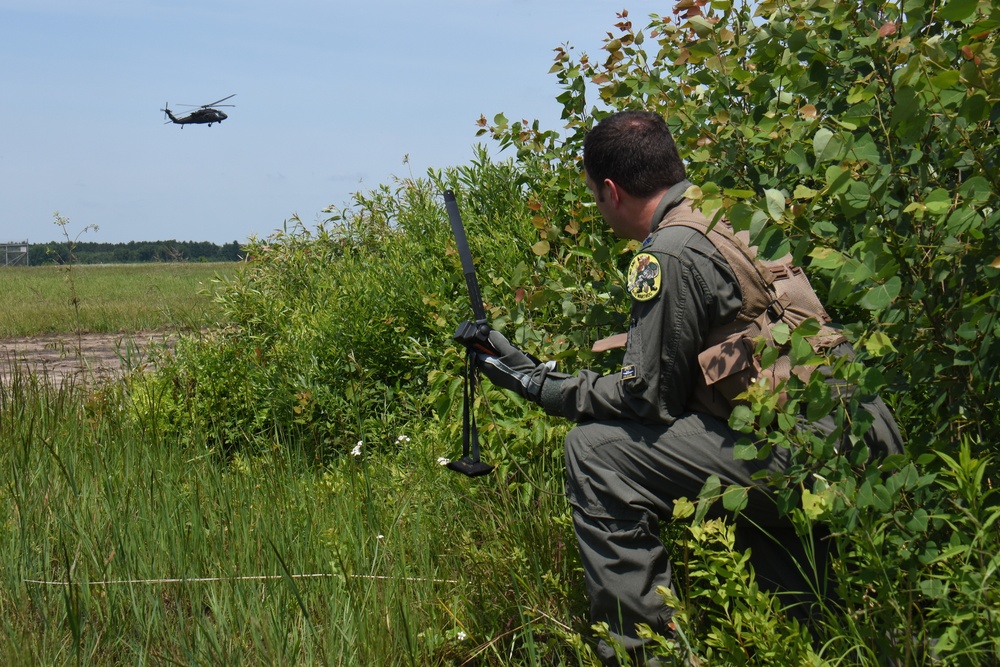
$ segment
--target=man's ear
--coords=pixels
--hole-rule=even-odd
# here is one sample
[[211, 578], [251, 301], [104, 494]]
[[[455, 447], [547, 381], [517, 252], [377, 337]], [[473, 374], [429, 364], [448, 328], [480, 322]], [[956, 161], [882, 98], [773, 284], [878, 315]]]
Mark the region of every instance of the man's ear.
[[605, 179], [603, 183], [611, 203], [616, 208], [620, 207], [622, 203], [622, 198], [623, 192], [619, 186], [615, 182], [610, 179]]

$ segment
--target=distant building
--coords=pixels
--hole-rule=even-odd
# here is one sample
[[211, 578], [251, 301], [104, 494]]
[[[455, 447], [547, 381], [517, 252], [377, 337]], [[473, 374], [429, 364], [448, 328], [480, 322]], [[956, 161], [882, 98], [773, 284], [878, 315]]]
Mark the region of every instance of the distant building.
[[2, 267], [17, 265], [27, 266], [29, 263], [29, 242], [26, 240], [19, 242], [0, 243], [0, 254], [2, 254], [3, 260]]

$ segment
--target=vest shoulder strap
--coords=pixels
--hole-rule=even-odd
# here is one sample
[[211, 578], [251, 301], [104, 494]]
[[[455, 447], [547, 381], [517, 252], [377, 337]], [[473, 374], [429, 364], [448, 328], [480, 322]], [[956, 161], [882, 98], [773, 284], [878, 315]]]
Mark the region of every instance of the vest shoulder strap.
[[676, 213], [668, 215], [661, 223], [657, 229], [662, 229], [673, 226], [681, 226], [693, 229], [705, 235], [721, 253], [735, 275], [740, 286], [743, 303], [736, 322], [743, 324], [750, 323], [767, 310], [777, 297], [772, 284], [774, 274], [757, 260], [755, 249], [748, 246], [748, 234], [746, 240], [739, 237], [746, 233], [734, 233], [730, 225], [724, 219], [712, 224], [702, 215], [694, 212], [687, 205], [676, 208]]

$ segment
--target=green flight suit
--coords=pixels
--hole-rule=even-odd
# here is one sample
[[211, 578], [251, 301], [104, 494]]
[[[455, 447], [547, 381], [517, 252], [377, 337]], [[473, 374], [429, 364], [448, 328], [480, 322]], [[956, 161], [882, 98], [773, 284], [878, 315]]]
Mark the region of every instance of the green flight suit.
[[[723, 421], [687, 408], [700, 369], [696, 360], [709, 331], [734, 321], [741, 308], [740, 284], [724, 258], [704, 234], [688, 227], [674, 226], [657, 230], [661, 221], [692, 212], [680, 186], [669, 191], [651, 220], [651, 235], [643, 244], [628, 286], [633, 301], [622, 372], [603, 376], [587, 370], [571, 377], [551, 374], [542, 385], [540, 403], [547, 412], [579, 423], [566, 437], [567, 487], [594, 621], [605, 621], [628, 651], [642, 648], [634, 624], [645, 623], [666, 634], [670, 614], [656, 588], [672, 586], [671, 565], [659, 534], [659, 521], [669, 519], [676, 498], [695, 498], [710, 475], [718, 476], [723, 485], [756, 486], [752, 476], [763, 468], [779, 472], [789, 464], [788, 453], [777, 448], [767, 461], [735, 460], [732, 449], [741, 436]], [[763, 586], [792, 591], [808, 590], [794, 561], [805, 559], [787, 519], [779, 516], [770, 494], [763, 490], [752, 493], [737, 525], [741, 547], [752, 546], [752, 562]], [[884, 453], [902, 451], [901, 439], [890, 413], [880, 400], [866, 407], [877, 417], [867, 438], [874, 450]], [[764, 536], [748, 528], [752, 521], [768, 533]], [[832, 420], [815, 426], [824, 432], [833, 427]]]

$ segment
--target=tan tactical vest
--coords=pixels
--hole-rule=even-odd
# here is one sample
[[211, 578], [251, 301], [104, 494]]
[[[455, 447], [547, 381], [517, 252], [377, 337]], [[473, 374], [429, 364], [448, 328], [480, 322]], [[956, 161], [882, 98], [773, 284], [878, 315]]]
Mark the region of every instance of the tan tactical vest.
[[[820, 332], [808, 340], [817, 353], [822, 353], [847, 340], [838, 331], [828, 326], [831, 320], [801, 267], [792, 264], [790, 255], [771, 261], [758, 260], [756, 247], [750, 247], [748, 232], [734, 233], [728, 221], [722, 220], [713, 225], [702, 215], [693, 211], [687, 201], [682, 201], [658, 227], [681, 226], [697, 230], [706, 236], [723, 256], [737, 278], [742, 294], [741, 311], [733, 322], [709, 332], [698, 360], [701, 369], [689, 407], [727, 420], [734, 406], [743, 402], [737, 397], [762, 378], [780, 390], [793, 373], [806, 381], [814, 367], [792, 367], [786, 350], [780, 354], [775, 364], [764, 370], [756, 346], [762, 337], [767, 345], [776, 346], [771, 327], [782, 321], [792, 330], [811, 317], [821, 324]], [[595, 343], [594, 350], [601, 351], [625, 344], [626, 336], [621, 334]], [[782, 390], [781, 403], [786, 399]]]
[[767, 369], [762, 369], [757, 344], [761, 337], [768, 346], [775, 346], [771, 328], [781, 321], [793, 329], [812, 317], [822, 326], [820, 332], [808, 340], [817, 353], [822, 353], [847, 340], [838, 331], [828, 326], [831, 320], [801, 267], [793, 265], [789, 254], [777, 260], [765, 261], [758, 259], [756, 247], [750, 247], [748, 231], [735, 233], [724, 219], [712, 226], [702, 215], [692, 212], [685, 201], [658, 229], [673, 226], [689, 227], [703, 233], [721, 253], [737, 278], [742, 294], [741, 312], [733, 322], [709, 332], [698, 359], [701, 370], [690, 405], [694, 409], [728, 419], [733, 407], [742, 401], [736, 398], [750, 387], [751, 383], [767, 378], [768, 386], [780, 389], [793, 373], [806, 381], [814, 367], [792, 367], [786, 349], [781, 352], [776, 362]]

